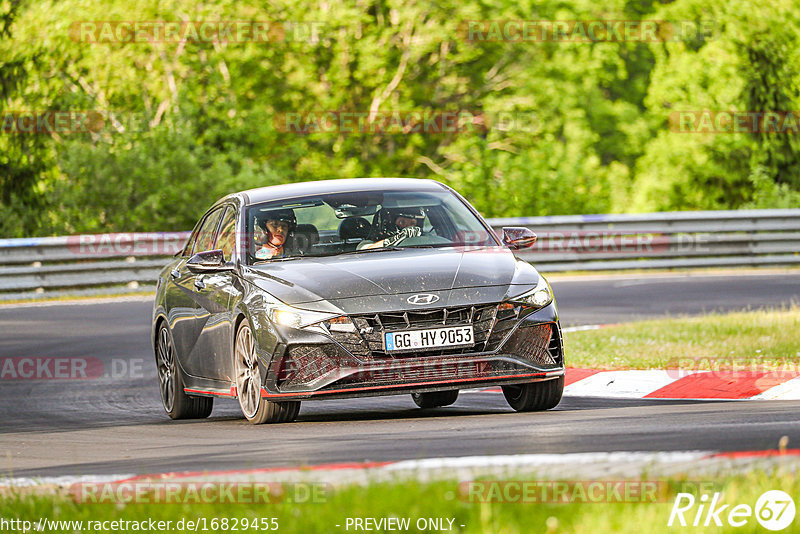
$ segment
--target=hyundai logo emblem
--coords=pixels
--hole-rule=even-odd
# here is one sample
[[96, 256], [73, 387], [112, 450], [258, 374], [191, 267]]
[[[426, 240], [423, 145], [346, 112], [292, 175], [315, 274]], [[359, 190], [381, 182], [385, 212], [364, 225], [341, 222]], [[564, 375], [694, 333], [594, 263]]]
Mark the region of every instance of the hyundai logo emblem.
[[418, 294], [412, 296], [407, 299], [407, 302], [414, 305], [428, 305], [436, 302], [439, 300], [439, 296], [432, 294]]

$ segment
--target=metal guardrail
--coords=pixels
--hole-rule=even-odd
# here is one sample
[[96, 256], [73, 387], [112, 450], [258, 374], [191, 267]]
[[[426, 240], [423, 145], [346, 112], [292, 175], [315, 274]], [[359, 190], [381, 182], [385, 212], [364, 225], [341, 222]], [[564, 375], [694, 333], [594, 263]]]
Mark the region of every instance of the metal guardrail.
[[589, 215], [491, 219], [492, 227], [525, 226], [536, 232], [539, 238], [532, 249], [520, 252], [519, 256], [533, 263], [544, 272], [615, 270], [666, 268], [686, 268], [794, 265], [800, 264], [800, 209], [780, 209], [776, 210], [755, 210], [668, 212], [641, 214]]
[[145, 292], [153, 290], [156, 277], [171, 256], [181, 248], [188, 237], [189, 232], [159, 233], [99, 234], [40, 238], [0, 239], [0, 300], [32, 297], [130, 292]]
[[[533, 248], [518, 252], [518, 256], [533, 263], [543, 272], [715, 267], [800, 265], [800, 209], [684, 212], [668, 212], [640, 214], [556, 216], [490, 219], [489, 223], [498, 231], [504, 226], [525, 226], [536, 232], [539, 238]], [[0, 239], [0, 300], [67, 294], [86, 294], [151, 291], [158, 272], [187, 239], [188, 232], [109, 234], [17, 239]]]

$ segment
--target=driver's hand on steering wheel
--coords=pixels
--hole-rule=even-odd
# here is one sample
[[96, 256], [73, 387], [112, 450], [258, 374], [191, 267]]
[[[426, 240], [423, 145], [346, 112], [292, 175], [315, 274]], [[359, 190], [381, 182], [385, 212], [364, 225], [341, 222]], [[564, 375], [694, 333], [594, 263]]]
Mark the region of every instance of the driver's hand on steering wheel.
[[422, 233], [422, 229], [417, 226], [411, 226], [404, 228], [393, 235], [384, 239], [383, 244], [384, 247], [390, 247], [395, 245], [408, 238], [413, 237], [419, 237]]

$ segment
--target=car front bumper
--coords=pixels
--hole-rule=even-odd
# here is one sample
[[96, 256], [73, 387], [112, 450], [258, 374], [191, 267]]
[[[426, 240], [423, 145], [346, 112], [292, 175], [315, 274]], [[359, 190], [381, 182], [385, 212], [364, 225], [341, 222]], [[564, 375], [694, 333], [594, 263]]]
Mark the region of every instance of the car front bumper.
[[555, 302], [543, 308], [532, 312], [514, 310], [516, 315], [503, 318], [498, 311], [484, 321], [487, 325], [481, 339], [482, 317], [473, 310], [470, 316], [476, 329], [476, 337], [482, 340], [470, 349], [429, 351], [407, 354], [386, 354], [370, 343], [380, 332], [371, 337], [363, 335], [359, 346], [346, 336], [313, 332], [292, 332], [290, 343], [281, 344], [270, 364], [261, 396], [274, 400], [371, 396], [479, 387], [556, 379], [564, 374], [563, 344]]

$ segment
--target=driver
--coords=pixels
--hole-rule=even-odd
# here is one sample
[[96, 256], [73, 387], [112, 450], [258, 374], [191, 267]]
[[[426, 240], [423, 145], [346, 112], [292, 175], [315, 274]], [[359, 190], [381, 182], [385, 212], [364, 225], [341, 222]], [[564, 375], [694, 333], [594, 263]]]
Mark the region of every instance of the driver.
[[425, 216], [422, 208], [399, 208], [395, 209], [388, 209], [385, 226], [383, 232], [381, 233], [384, 237], [372, 243], [366, 242], [359, 245], [358, 249], [367, 249], [391, 247], [410, 237], [419, 237], [422, 233], [422, 228]]
[[256, 225], [254, 233], [254, 241], [257, 247], [255, 253], [255, 259], [265, 259], [282, 258], [286, 257], [284, 249], [284, 245], [289, 235], [297, 226], [295, 214], [292, 209], [282, 209], [272, 211], [268, 213], [263, 228]]

